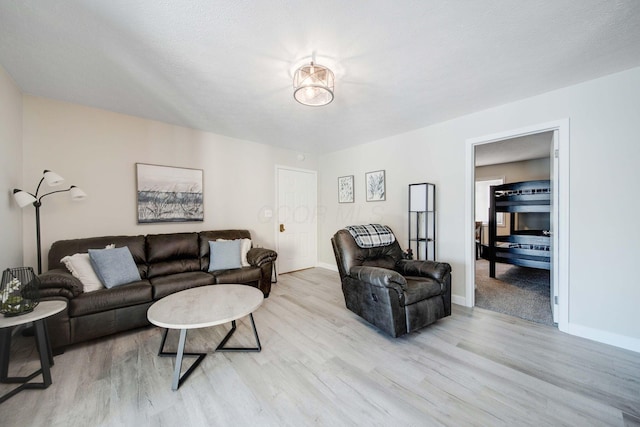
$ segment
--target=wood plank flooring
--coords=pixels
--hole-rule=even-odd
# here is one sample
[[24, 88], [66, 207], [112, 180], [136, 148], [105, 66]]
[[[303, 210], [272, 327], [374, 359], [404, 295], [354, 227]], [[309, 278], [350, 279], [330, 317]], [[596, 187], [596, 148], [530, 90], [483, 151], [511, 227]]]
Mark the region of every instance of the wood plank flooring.
[[[270, 296], [254, 314], [263, 349], [261, 353], [210, 353], [178, 391], [170, 391], [174, 359], [157, 357], [162, 330], [150, 327], [74, 346], [56, 358], [52, 368], [53, 384], [46, 390], [25, 390], [0, 405], [0, 425], [5, 426], [305, 426], [309, 425], [352, 426], [362, 425], [389, 426], [512, 426], [516, 425], [619, 426], [640, 426], [640, 354], [563, 334], [554, 328], [483, 310], [454, 306], [453, 315], [413, 334], [396, 339], [384, 335], [345, 308], [337, 273], [319, 268], [281, 275]], [[37, 356], [31, 338], [15, 337], [10, 374], [23, 375], [35, 369]], [[188, 332], [186, 351], [213, 350], [228, 330], [228, 325]], [[253, 339], [248, 318], [241, 321], [230, 345], [252, 345]], [[178, 333], [169, 333], [168, 348], [176, 347]], [[13, 386], [0, 384], [2, 395]]]

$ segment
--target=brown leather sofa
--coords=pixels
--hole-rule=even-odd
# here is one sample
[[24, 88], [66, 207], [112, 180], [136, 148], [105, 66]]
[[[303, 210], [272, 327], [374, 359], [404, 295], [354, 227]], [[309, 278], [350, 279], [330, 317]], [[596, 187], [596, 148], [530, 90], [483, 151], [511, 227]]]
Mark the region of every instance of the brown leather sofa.
[[[277, 256], [275, 251], [263, 248], [251, 248], [246, 256], [250, 267], [209, 272], [209, 241], [220, 239], [232, 240], [251, 237], [249, 230], [222, 230], [201, 232], [126, 236], [110, 236], [58, 241], [53, 244], [48, 254], [49, 270], [40, 276], [40, 299], [65, 299], [69, 305], [65, 311], [49, 319], [47, 324], [52, 347], [56, 353], [62, 352], [65, 346], [147, 325], [147, 310], [153, 302], [172, 293], [197, 286], [231, 283], [245, 284], [259, 288], [267, 298], [271, 288], [272, 265]], [[60, 261], [63, 257], [77, 253], [86, 253], [88, 249], [102, 248], [111, 244], [120, 247], [128, 247], [134, 259], [142, 280], [120, 286], [85, 293], [81, 282], [71, 274]]]

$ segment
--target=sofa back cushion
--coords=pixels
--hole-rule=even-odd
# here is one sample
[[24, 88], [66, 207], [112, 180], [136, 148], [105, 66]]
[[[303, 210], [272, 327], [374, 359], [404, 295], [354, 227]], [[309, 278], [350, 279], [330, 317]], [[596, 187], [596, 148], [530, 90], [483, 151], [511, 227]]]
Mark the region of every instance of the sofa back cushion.
[[231, 240], [240, 239], [251, 239], [251, 235], [248, 230], [241, 229], [237, 230], [228, 230], [206, 231], [199, 232], [199, 245], [200, 267], [200, 271], [208, 271], [210, 263], [210, 248], [209, 241], [215, 241], [219, 239]]
[[352, 267], [357, 266], [364, 266], [379, 267], [393, 270], [398, 260], [402, 259], [402, 251], [397, 240], [386, 246], [367, 248], [362, 248], [357, 245], [353, 236], [346, 229], [342, 229], [335, 233], [331, 239], [338, 268], [341, 278], [343, 278], [348, 275]]
[[165, 234], [147, 235], [146, 239], [147, 259], [149, 269], [148, 274], [148, 278], [186, 272], [196, 271], [200, 270], [198, 239], [198, 233], [173, 233]]
[[116, 247], [128, 247], [133, 257], [141, 277], [145, 278], [147, 274], [145, 243], [145, 237], [141, 235], [136, 236], [108, 236], [57, 241], [53, 243], [49, 251], [48, 258], [48, 270], [57, 268], [66, 269], [65, 265], [60, 260], [66, 256], [71, 256], [77, 253], [88, 253], [88, 249], [103, 249], [108, 245], [112, 244]]

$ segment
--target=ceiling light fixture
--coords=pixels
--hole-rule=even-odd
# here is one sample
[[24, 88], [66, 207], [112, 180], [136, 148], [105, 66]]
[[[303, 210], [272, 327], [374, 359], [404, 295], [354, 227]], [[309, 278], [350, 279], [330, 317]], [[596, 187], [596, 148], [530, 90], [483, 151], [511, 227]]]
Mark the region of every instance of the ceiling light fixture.
[[309, 106], [323, 106], [329, 104], [334, 99], [334, 73], [326, 67], [322, 66], [311, 61], [309, 65], [304, 65], [297, 69], [294, 75], [293, 83], [294, 89], [294, 97], [299, 103]]

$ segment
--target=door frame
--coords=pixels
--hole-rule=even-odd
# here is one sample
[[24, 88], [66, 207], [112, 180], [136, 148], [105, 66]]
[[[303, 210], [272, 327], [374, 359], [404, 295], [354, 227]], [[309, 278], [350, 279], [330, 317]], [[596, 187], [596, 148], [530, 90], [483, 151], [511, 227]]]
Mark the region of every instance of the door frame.
[[[274, 186], [275, 190], [274, 197], [275, 201], [274, 205], [276, 209], [273, 216], [274, 221], [273, 223], [274, 239], [276, 246], [276, 250], [279, 254], [280, 244], [279, 219], [279, 211], [280, 207], [279, 198], [279, 171], [284, 170], [314, 174], [316, 185], [316, 199], [315, 203], [316, 215], [313, 216], [313, 227], [315, 232], [313, 237], [315, 241], [314, 248], [315, 257], [314, 266], [317, 266], [317, 254], [318, 236], [317, 232], [318, 224], [317, 212], [318, 208], [318, 199], [317, 176], [318, 172], [315, 170], [299, 168], [275, 164], [275, 174], [274, 172], [275, 182]], [[276, 260], [276, 271], [280, 271], [279, 256]]]
[[552, 212], [552, 221], [554, 225], [554, 242], [557, 242], [553, 255], [553, 278], [558, 294], [558, 330], [567, 332], [569, 321], [569, 299], [570, 295], [569, 276], [569, 163], [570, 125], [569, 118], [505, 131], [489, 135], [467, 139], [465, 145], [465, 173], [466, 177], [465, 194], [465, 292], [464, 306], [471, 307], [475, 306], [475, 248], [474, 225], [475, 189], [475, 150], [476, 146], [543, 132], [557, 131], [557, 152], [552, 181], [554, 197], [558, 202], [554, 204]]

